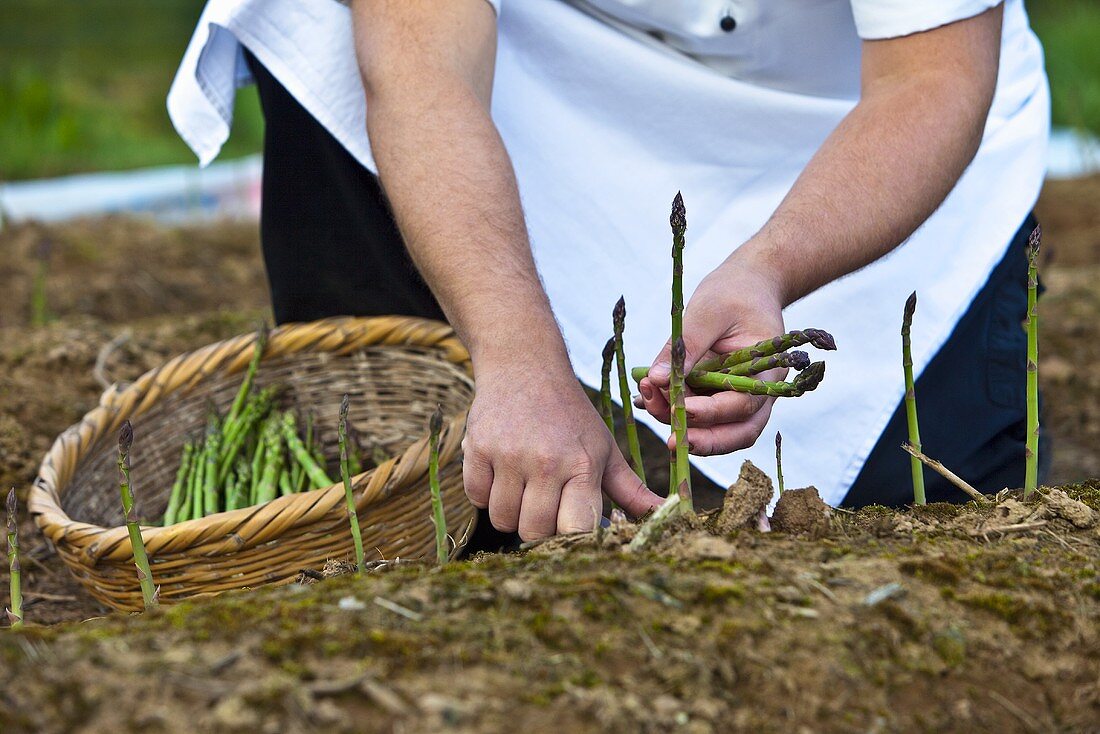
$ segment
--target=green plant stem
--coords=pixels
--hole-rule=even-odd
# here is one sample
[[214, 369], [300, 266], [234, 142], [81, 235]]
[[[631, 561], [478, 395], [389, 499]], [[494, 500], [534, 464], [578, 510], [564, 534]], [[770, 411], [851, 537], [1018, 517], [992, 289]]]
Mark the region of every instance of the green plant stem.
[[265, 349], [268, 337], [267, 325], [261, 324], [255, 336], [253, 353], [237, 394], [231, 407], [225, 418], [224, 426], [232, 425], [244, 408], [251, 391], [255, 376]]
[[745, 362], [721, 369], [721, 373], [743, 376], [751, 376], [775, 369], [786, 368], [798, 370], [805, 370], [810, 364], [809, 355], [803, 351], [794, 350], [789, 352], [785, 352]]
[[7, 517], [7, 537], [9, 572], [10, 606], [7, 610], [7, 618], [12, 629], [17, 629], [23, 626], [23, 609], [21, 585], [21, 574], [20, 553], [18, 541], [17, 500], [14, 488], [10, 488], [6, 501]]
[[282, 436], [290, 453], [303, 470], [309, 479], [313, 488], [328, 487], [334, 484], [325, 471], [316, 461], [307, 448], [306, 444], [298, 437], [294, 417], [288, 413], [284, 415], [282, 426]]
[[[181, 496], [181, 502], [173, 522], [181, 522], [192, 519], [192, 484], [195, 471], [195, 458], [198, 452], [194, 442], [188, 441], [186, 446], [190, 446], [190, 451], [186, 451], [186, 459], [184, 481]], [[167, 516], [165, 523], [167, 525]]]
[[235, 510], [244, 507], [246, 501], [245, 488], [251, 486], [251, 464], [242, 458], [238, 462], [233, 478], [233, 483], [231, 487], [227, 489], [227, 510]]
[[285, 496], [295, 493], [290, 481], [290, 475], [284, 465], [279, 475], [277, 483], [280, 496]]
[[127, 528], [132, 547], [139, 583], [141, 588], [144, 606], [147, 610], [157, 605], [157, 595], [148, 558], [134, 508], [135, 503], [130, 474], [130, 451], [133, 441], [133, 431], [131, 423], [127, 419], [120, 430], [118, 445], [118, 466], [120, 474], [120, 493]]
[[198, 519], [204, 517], [203, 495], [205, 467], [205, 449], [200, 447], [204, 447], [205, 443], [197, 444], [193, 458], [194, 464], [189, 481], [190, 485], [191, 505], [189, 519]]
[[340, 453], [340, 464], [341, 476], [344, 486], [349, 522], [354, 545], [357, 571], [363, 572], [365, 564], [365, 557], [360, 526], [358, 520], [348, 460], [347, 421], [347, 416], [350, 405], [349, 396], [345, 394], [341, 403], [338, 427], [338, 438]]
[[781, 433], [777, 431], [775, 438], [775, 453], [777, 469], [777, 478], [778, 492], [782, 494], [784, 490], [784, 484], [782, 468], [782, 438]]
[[[913, 366], [911, 351], [911, 327], [917, 300], [916, 292], [913, 292], [906, 301], [903, 313], [903, 320], [901, 329], [903, 368], [905, 384], [905, 402], [909, 439], [909, 443], [917, 453], [921, 452], [921, 445], [916, 405]], [[914, 499], [916, 505], [925, 505], [926, 501], [922, 463], [914, 456], [910, 456]]]
[[204, 449], [203, 500], [203, 511], [205, 517], [219, 512], [218, 458], [220, 453], [221, 439], [222, 435], [217, 426], [216, 420], [212, 419], [206, 435], [206, 444]]
[[437, 559], [440, 565], [446, 564], [449, 559], [449, 551], [446, 522], [442, 500], [439, 478], [439, 443], [443, 419], [441, 407], [437, 407], [430, 420], [429, 449], [429, 481], [433, 519], [435, 527]]
[[267, 425], [264, 437], [264, 463], [260, 480], [256, 489], [256, 496], [253, 504], [262, 504], [271, 500], [277, 496], [279, 476], [282, 471], [284, 463], [282, 447], [282, 438], [279, 426], [282, 418], [273, 415]]
[[685, 403], [684, 376], [685, 346], [681, 336], [674, 343], [671, 350], [671, 370], [669, 395], [672, 411], [671, 417], [672, 427], [675, 437], [675, 460], [673, 464], [676, 492], [681, 501], [681, 509], [687, 513], [693, 511], [693, 503], [690, 478], [689, 449]]
[[1038, 386], [1038, 320], [1036, 311], [1037, 305], [1038, 275], [1038, 257], [1041, 241], [1041, 227], [1036, 226], [1029, 237], [1027, 252], [1028, 260], [1027, 299], [1027, 352], [1026, 375], [1026, 424], [1024, 497], [1026, 498], [1038, 488], [1038, 451], [1039, 435]]
[[170, 493], [169, 501], [164, 516], [163, 525], [167, 526], [175, 523], [180, 507], [183, 502], [183, 493], [188, 473], [190, 469], [191, 459], [194, 448], [189, 441], [184, 446], [180, 465]]
[[695, 365], [695, 370], [712, 372], [773, 355], [807, 344], [823, 350], [830, 351], [836, 349], [835, 340], [828, 332], [812, 328], [803, 330], [794, 330], [787, 333], [721, 356], [703, 360]]
[[613, 337], [607, 341], [602, 353], [600, 404], [600, 413], [610, 433], [614, 436], [615, 431], [612, 404], [610, 375], [615, 352], [615, 338]]
[[628, 380], [623, 337], [626, 313], [625, 299], [621, 296], [613, 309], [614, 343], [620, 394], [631, 465], [635, 473], [644, 484], [646, 480], [638, 433], [633, 411], [632, 397]]
[[[706, 390], [730, 390], [752, 394], [776, 397], [798, 397], [815, 388], [820, 380], [808, 378], [802, 382], [783, 382], [763, 381], [748, 377], [719, 373], [692, 371], [685, 380], [690, 387]], [[804, 372], [814, 370], [815, 375], [819, 370], [814, 365], [820, 365], [823, 369], [824, 363], [820, 362], [814, 364]]]

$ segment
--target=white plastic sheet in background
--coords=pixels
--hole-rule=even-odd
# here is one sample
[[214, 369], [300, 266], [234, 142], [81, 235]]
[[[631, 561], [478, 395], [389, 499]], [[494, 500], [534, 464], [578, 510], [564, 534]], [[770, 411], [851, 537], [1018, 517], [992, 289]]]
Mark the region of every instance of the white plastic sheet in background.
[[222, 219], [257, 219], [259, 215], [262, 156], [255, 156], [213, 164], [205, 168], [188, 165], [77, 175], [51, 179], [0, 184], [0, 219], [13, 222], [28, 219], [55, 221], [84, 216], [96, 216], [122, 213], [149, 216], [168, 223], [194, 223]]
[[[0, 184], [0, 222], [31, 219], [54, 221], [83, 216], [96, 216], [119, 213], [147, 215], [168, 223], [196, 223], [221, 219], [257, 219], [259, 215], [262, 158], [257, 155], [241, 159], [216, 163], [204, 169], [187, 165], [116, 172], [88, 174], [52, 179]], [[1066, 128], [1056, 128], [1052, 133], [1049, 154], [1048, 178], [1065, 179], [1100, 173], [1100, 138]]]

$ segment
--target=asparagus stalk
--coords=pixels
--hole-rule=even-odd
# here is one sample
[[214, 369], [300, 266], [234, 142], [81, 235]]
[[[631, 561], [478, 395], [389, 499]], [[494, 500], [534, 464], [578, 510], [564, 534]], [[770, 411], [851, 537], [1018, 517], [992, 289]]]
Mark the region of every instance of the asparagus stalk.
[[136, 517], [130, 473], [130, 452], [134, 436], [131, 422], [126, 419], [120, 430], [118, 442], [119, 455], [118, 464], [120, 475], [120, 492], [128, 532], [131, 543], [144, 605], [147, 610], [157, 605], [157, 593], [153, 581], [149, 561]]
[[[917, 411], [916, 407], [910, 332], [917, 301], [917, 296], [915, 290], [905, 302], [901, 331], [903, 366], [905, 385], [905, 402], [909, 439], [909, 444], [919, 453], [921, 449]], [[918, 505], [926, 505], [926, 499], [922, 463], [913, 455], [910, 459], [913, 485], [914, 503]]]
[[294, 417], [288, 413], [284, 415], [281, 429], [283, 438], [289, 451], [308, 477], [313, 487], [328, 487], [334, 484], [325, 471], [317, 462], [297, 434]]
[[672, 468], [675, 478], [674, 483], [682, 511], [689, 512], [693, 511], [693, 503], [691, 491], [685, 400], [684, 379], [684, 362], [687, 355], [682, 336], [673, 343], [671, 351], [670, 400], [672, 410], [672, 427], [676, 438], [675, 457]]
[[190, 477], [190, 489], [191, 503], [189, 519], [198, 519], [204, 517], [204, 498], [203, 494], [204, 488], [205, 462], [205, 443], [197, 444], [193, 458], [194, 465]]
[[268, 330], [265, 324], [261, 324], [256, 335], [252, 357], [234, 401], [225, 419], [224, 426], [230, 426], [240, 415], [251, 392], [252, 385], [268, 340]]
[[251, 464], [242, 458], [239, 458], [231, 487], [227, 488], [227, 510], [234, 510], [239, 509], [245, 506], [246, 499], [245, 492], [246, 487], [251, 487]]
[[791, 368], [799, 371], [807, 368], [811, 362], [808, 354], [804, 351], [796, 351], [785, 352], [741, 363], [721, 369], [720, 372], [733, 375], [752, 376], [771, 370], [781, 368]]
[[175, 523], [182, 501], [183, 491], [189, 470], [193, 447], [191, 443], [187, 442], [184, 447], [176, 477], [171, 490], [168, 505], [164, 514], [163, 525], [167, 526]]
[[669, 219], [673, 235], [672, 251], [673, 267], [672, 290], [672, 323], [670, 344], [675, 344], [676, 340], [682, 337], [683, 315], [683, 264], [682, 260], [687, 222], [686, 221], [686, 210], [681, 192], [677, 192], [672, 204], [672, 211]]
[[623, 338], [626, 314], [625, 299], [621, 296], [613, 310], [614, 344], [621, 403], [624, 416], [624, 421], [632, 468], [641, 481], [645, 483], [645, 475], [638, 434], [633, 412], [632, 397], [628, 381]]
[[[190, 520], [192, 516], [192, 483], [195, 470], [195, 458], [198, 452], [194, 442], [188, 441], [185, 447], [184, 479], [181, 495], [181, 503], [172, 522], [179, 522]], [[166, 516], [165, 525], [169, 524]], [[186, 450], [189, 445], [190, 451]]]
[[1039, 424], [1038, 401], [1038, 321], [1036, 312], [1038, 283], [1037, 267], [1042, 231], [1038, 224], [1029, 236], [1027, 248], [1028, 263], [1027, 296], [1027, 352], [1026, 375], [1026, 430], [1024, 498], [1028, 497], [1037, 487]]
[[612, 367], [612, 363], [615, 353], [615, 336], [607, 341], [603, 350], [602, 357], [600, 403], [600, 413], [610, 433], [614, 436], [615, 432], [612, 405], [610, 375]]
[[294, 489], [290, 480], [290, 475], [285, 466], [284, 466], [281, 471], [278, 478], [277, 484], [280, 496], [286, 496], [294, 493]]
[[693, 388], [705, 390], [731, 390], [752, 394], [776, 397], [798, 397], [814, 389], [819, 385], [824, 374], [824, 361], [812, 364], [795, 378], [794, 382], [782, 382], [764, 381], [748, 377], [720, 373], [693, 371], [687, 376], [686, 383]]
[[703, 360], [696, 364], [695, 369], [711, 372], [770, 356], [807, 344], [826, 351], [836, 350], [835, 341], [831, 334], [822, 330], [812, 328], [803, 330], [795, 330], [719, 357]]
[[349, 395], [345, 394], [341, 402], [338, 427], [338, 438], [340, 453], [340, 463], [341, 475], [344, 485], [348, 516], [355, 550], [356, 566], [361, 573], [364, 569], [365, 557], [360, 526], [358, 521], [348, 461], [347, 430], [347, 416], [350, 405]]
[[20, 553], [18, 542], [17, 507], [17, 500], [14, 487], [8, 493], [6, 506], [7, 512], [7, 537], [9, 568], [10, 606], [6, 611], [7, 616], [11, 629], [19, 629], [23, 624]]
[[447, 539], [446, 519], [442, 502], [439, 478], [439, 442], [443, 418], [441, 406], [437, 407], [430, 420], [429, 453], [429, 480], [433, 518], [436, 534], [436, 545], [437, 559], [440, 565], [446, 564], [449, 558], [449, 549]]
[[784, 490], [784, 483], [782, 469], [782, 438], [781, 433], [777, 431], [775, 437], [775, 453], [777, 469], [777, 482], [779, 494], [782, 494]]
[[278, 480], [284, 464], [282, 448], [282, 439], [279, 427], [282, 419], [273, 415], [265, 426], [265, 432], [263, 437], [264, 449], [264, 463], [261, 477], [256, 487], [256, 494], [253, 504], [261, 504], [276, 498], [278, 487]]
[[210, 515], [219, 512], [218, 458], [220, 453], [222, 434], [218, 429], [216, 418], [212, 417], [208, 425], [204, 450], [203, 499], [203, 515]]

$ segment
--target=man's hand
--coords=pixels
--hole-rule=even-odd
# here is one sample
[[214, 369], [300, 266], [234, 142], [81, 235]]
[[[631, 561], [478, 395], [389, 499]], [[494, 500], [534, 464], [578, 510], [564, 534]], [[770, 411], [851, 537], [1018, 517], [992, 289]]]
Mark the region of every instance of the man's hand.
[[[743, 258], [732, 258], [703, 280], [685, 308], [683, 333], [686, 350], [685, 370], [690, 371], [695, 363], [708, 356], [727, 353], [783, 333], [782, 305], [774, 278], [757, 270]], [[688, 440], [691, 453], [703, 456], [729, 452], [751, 446], [763, 430], [769, 417], [774, 398], [727, 391], [706, 395], [692, 394], [689, 387], [685, 403], [688, 425]], [[670, 345], [666, 344], [640, 385], [640, 405], [664, 423], [669, 423], [669, 406], [667, 396], [670, 372]], [[785, 369], [762, 374], [760, 379], [783, 380]], [[669, 439], [670, 448], [676, 447], [674, 436]]]
[[[660, 499], [647, 489], [629, 467], [604, 424], [571, 373], [547, 377], [544, 365], [533, 364], [528, 370], [520, 367], [477, 375], [476, 399], [470, 413], [464, 443], [463, 475], [467, 494], [473, 504], [488, 510], [495, 528], [506, 532], [517, 531], [525, 541], [560, 533], [591, 530], [601, 517], [602, 505], [601, 488], [630, 515], [639, 516], [660, 504]], [[520, 383], [536, 375], [536, 389], [518, 389]]]
[[[684, 332], [688, 369], [709, 352], [723, 353], [784, 332], [780, 310], [823, 285], [868, 264], [898, 246], [941, 204], [978, 150], [995, 88], [999, 59], [1002, 7], [998, 6], [974, 17], [905, 37], [863, 43], [861, 100], [819, 149], [764, 227], [703, 281], [685, 309]], [[703, 454], [727, 453], [754, 444], [770, 414], [772, 400], [725, 391], [709, 397], [686, 397], [691, 452]], [[669, 351], [667, 344], [640, 387], [644, 406], [658, 419], [668, 422], [667, 395]]]
[[352, 5], [357, 52], [367, 100], [367, 127], [381, 182], [411, 256], [472, 356], [477, 389], [469, 420], [464, 463], [466, 490], [474, 504], [488, 508], [495, 526], [531, 539], [563, 531], [590, 529], [598, 518], [601, 485], [628, 511], [641, 514], [659, 502], [632, 474], [574, 377], [562, 338], [534, 266], [511, 162], [489, 113], [496, 46], [496, 24], [491, 6], [484, 0], [451, 0], [445, 3], [423, 3], [404, 0], [355, 0]]

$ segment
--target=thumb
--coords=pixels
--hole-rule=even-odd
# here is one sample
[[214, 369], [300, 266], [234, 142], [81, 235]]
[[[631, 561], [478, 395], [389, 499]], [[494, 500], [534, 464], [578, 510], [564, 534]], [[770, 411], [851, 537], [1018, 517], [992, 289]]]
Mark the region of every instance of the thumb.
[[[701, 360], [724, 333], [726, 328], [715, 315], [704, 308], [693, 308], [694, 300], [686, 306], [683, 317], [683, 337], [685, 348], [685, 373], [691, 371], [695, 364]], [[664, 346], [651, 365], [648, 375], [654, 386], [663, 389], [668, 388], [671, 372], [671, 339]]]
[[663, 499], [650, 491], [629, 466], [618, 449], [614, 449], [605, 468], [602, 483], [604, 492], [628, 514], [633, 517], [640, 517], [661, 504]]

